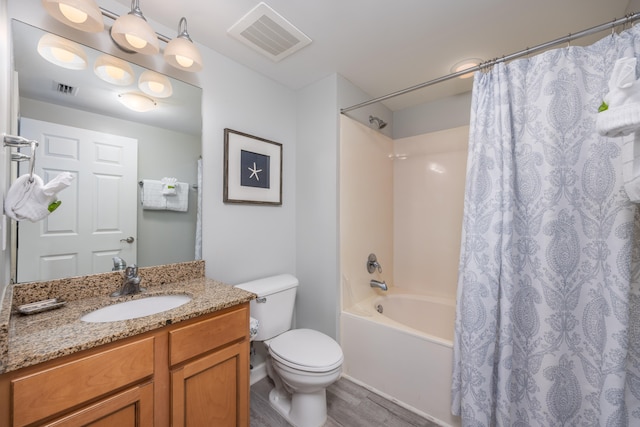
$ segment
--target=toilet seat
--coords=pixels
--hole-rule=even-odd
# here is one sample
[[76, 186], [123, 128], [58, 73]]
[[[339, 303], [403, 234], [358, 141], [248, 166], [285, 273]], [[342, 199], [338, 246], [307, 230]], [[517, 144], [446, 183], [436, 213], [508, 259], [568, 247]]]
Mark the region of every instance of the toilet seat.
[[273, 358], [282, 363], [294, 369], [309, 372], [326, 372], [331, 371], [341, 366], [343, 362], [343, 355], [342, 350], [337, 342], [330, 337], [318, 331], [307, 329], [294, 329], [286, 332], [272, 339], [269, 344], [269, 350]]

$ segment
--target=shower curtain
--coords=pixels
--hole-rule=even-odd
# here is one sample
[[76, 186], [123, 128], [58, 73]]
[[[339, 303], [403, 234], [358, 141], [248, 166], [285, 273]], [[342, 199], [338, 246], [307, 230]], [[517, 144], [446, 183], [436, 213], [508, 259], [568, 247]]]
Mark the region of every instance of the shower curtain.
[[605, 138], [596, 133], [595, 120], [616, 58], [640, 54], [640, 25], [618, 34], [608, 35], [590, 47], [569, 47], [552, 50], [531, 58], [496, 65], [490, 72], [476, 74], [474, 82], [454, 346], [452, 413], [460, 415], [464, 426], [640, 426], [640, 296], [638, 260], [640, 236], [637, 211], [622, 188], [621, 159], [622, 138]]

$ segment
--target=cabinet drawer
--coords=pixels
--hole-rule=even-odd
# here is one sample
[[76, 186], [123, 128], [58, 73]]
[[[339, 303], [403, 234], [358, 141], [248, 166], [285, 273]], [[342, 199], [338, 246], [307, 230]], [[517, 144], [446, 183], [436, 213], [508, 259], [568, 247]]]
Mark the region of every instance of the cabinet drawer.
[[175, 329], [169, 333], [170, 355], [170, 365], [174, 365], [216, 348], [248, 336], [249, 331], [248, 316], [248, 304], [244, 304], [241, 308], [182, 328]]
[[13, 420], [14, 426], [23, 426], [63, 411], [152, 375], [154, 368], [154, 338], [150, 337], [145, 339], [100, 352], [28, 376], [17, 378], [11, 381], [12, 390]]

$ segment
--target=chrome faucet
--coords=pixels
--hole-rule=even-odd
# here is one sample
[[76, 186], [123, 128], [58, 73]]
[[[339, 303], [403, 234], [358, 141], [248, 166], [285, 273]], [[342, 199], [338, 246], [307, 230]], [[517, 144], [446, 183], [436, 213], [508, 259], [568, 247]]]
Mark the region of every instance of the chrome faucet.
[[367, 271], [371, 274], [373, 274], [376, 270], [377, 268], [378, 272], [378, 273], [382, 273], [382, 268], [378, 261], [376, 256], [373, 252], [368, 256], [367, 265]]
[[110, 297], [118, 297], [128, 295], [136, 294], [140, 292], [146, 290], [140, 286], [141, 279], [138, 275], [138, 267], [134, 264], [133, 264], [125, 268], [122, 287], [119, 290], [112, 293]]
[[116, 256], [112, 258], [114, 264], [114, 268], [113, 266], [112, 271], [116, 271], [123, 270], [126, 268], [126, 262], [121, 258]]
[[380, 281], [373, 279], [370, 282], [370, 286], [373, 288], [378, 288], [384, 291], [387, 291], [388, 289], [387, 285], [386, 285], [385, 281], [380, 282]]

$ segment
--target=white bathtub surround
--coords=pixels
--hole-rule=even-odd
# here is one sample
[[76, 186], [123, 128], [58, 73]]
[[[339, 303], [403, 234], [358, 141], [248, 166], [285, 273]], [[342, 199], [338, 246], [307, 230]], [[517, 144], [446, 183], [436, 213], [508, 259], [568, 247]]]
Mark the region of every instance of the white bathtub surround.
[[[458, 420], [450, 414], [451, 352], [460, 239], [466, 166], [468, 126], [393, 141], [343, 116], [341, 124], [340, 245], [342, 304], [341, 327], [341, 342], [345, 355], [344, 374], [351, 379], [423, 416], [446, 425], [458, 426]], [[367, 254], [374, 252], [383, 268], [382, 273], [368, 274], [366, 267]], [[390, 290], [386, 292], [368, 286], [371, 279], [386, 281]], [[385, 315], [378, 314], [373, 307], [382, 303]]]
[[[450, 414], [450, 404], [453, 321], [455, 305], [453, 300], [401, 293], [396, 290], [385, 296], [374, 296], [362, 301], [341, 315], [342, 348], [345, 354], [344, 376], [418, 414], [441, 425], [460, 426], [459, 419]], [[419, 322], [411, 327], [402, 323], [410, 310], [420, 312]], [[380, 303], [391, 316], [400, 315], [394, 319], [379, 313], [376, 308]], [[411, 320], [417, 316], [408, 316]]]

